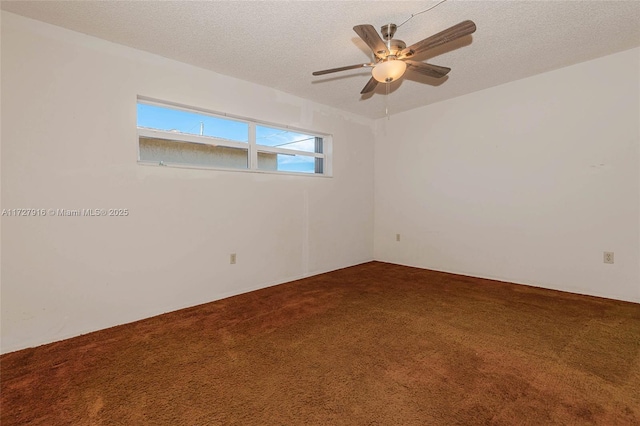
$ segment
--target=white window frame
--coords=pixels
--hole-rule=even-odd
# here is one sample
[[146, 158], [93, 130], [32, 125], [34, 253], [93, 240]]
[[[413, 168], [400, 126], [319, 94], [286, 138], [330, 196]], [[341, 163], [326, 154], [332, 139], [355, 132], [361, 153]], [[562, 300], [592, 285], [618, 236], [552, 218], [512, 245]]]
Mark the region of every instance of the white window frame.
[[[263, 173], [303, 176], [332, 177], [332, 135], [284, 125], [276, 124], [258, 120], [221, 113], [141, 96], [138, 96], [136, 105], [140, 103], [144, 104], [202, 114], [222, 119], [241, 122], [248, 125], [248, 142], [241, 142], [220, 138], [173, 132], [149, 128], [137, 127], [138, 164], [194, 169], [203, 169]], [[179, 163], [150, 161], [140, 159], [140, 137], [168, 140], [175, 142], [195, 143], [213, 146], [244, 149], [248, 151], [247, 168], [226, 168], [213, 166], [193, 165]], [[323, 138], [321, 153], [261, 145], [256, 143], [256, 129], [257, 125]], [[303, 156], [323, 159], [323, 173], [315, 173], [258, 169], [258, 152]]]

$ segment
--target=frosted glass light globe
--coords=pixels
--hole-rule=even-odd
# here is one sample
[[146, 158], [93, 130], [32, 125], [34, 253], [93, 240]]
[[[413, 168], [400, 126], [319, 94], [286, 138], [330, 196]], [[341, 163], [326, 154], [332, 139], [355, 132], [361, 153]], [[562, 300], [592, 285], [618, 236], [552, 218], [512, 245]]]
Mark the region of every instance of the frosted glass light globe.
[[379, 63], [373, 68], [372, 73], [375, 80], [382, 83], [388, 83], [395, 80], [399, 79], [403, 75], [406, 70], [406, 63], [401, 60], [393, 60], [391, 59], [384, 62]]

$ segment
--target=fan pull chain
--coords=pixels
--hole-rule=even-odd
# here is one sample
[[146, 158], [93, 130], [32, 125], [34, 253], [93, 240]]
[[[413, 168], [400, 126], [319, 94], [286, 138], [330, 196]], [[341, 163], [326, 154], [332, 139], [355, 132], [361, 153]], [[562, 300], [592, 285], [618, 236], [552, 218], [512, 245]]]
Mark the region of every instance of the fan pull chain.
[[386, 87], [385, 104], [385, 112], [388, 120], [390, 120], [388, 104], [389, 90], [390, 83], [386, 83]]

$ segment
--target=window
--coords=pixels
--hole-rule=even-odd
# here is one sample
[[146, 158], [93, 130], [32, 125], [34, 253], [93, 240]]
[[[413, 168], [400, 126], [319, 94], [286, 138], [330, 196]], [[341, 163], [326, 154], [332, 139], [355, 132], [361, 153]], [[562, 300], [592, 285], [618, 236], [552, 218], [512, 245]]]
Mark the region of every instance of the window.
[[139, 144], [139, 162], [158, 165], [270, 172], [295, 173], [314, 175], [330, 175], [327, 171], [329, 167], [327, 154], [330, 141], [330, 136], [275, 125], [260, 123], [247, 119], [211, 113], [139, 98], [137, 105], [137, 124]]

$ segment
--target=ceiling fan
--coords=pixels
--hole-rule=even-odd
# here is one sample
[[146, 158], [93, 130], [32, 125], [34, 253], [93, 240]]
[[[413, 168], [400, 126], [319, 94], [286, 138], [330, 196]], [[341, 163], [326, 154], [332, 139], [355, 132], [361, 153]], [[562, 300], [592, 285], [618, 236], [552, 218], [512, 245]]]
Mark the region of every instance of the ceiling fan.
[[432, 77], [440, 78], [446, 75], [451, 69], [449, 68], [411, 60], [411, 58], [433, 48], [475, 32], [476, 26], [474, 22], [467, 20], [407, 47], [403, 40], [392, 39], [398, 27], [394, 24], [388, 24], [381, 27], [382, 38], [371, 24], [358, 25], [352, 28], [358, 35], [371, 49], [375, 58], [375, 62], [359, 64], [313, 72], [314, 76], [367, 67], [372, 67], [372, 77], [360, 93], [365, 94], [374, 90], [378, 83], [389, 83], [402, 77], [407, 69], [416, 72]]

